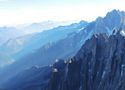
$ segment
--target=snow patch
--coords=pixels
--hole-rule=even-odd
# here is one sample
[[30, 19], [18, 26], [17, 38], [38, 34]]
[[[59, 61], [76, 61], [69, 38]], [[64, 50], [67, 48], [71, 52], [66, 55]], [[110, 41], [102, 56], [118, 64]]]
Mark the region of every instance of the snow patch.
[[65, 59], [64, 61], [65, 65], [67, 62]]
[[72, 60], [69, 60], [70, 65], [72, 62]]
[[121, 29], [120, 34], [125, 37], [125, 31], [123, 29], [122, 31]]
[[122, 68], [121, 71], [121, 76], [123, 76], [123, 70], [125, 66], [125, 65], [122, 64], [121, 67]]
[[53, 70], [54, 73], [57, 73], [58, 71], [57, 67], [56, 69], [55, 67]]
[[50, 64], [49, 67], [53, 67], [54, 66]]
[[103, 79], [106, 73], [106, 71], [104, 71], [102, 75], [102, 77]]
[[55, 63], [59, 62], [58, 58], [57, 60], [56, 58]]

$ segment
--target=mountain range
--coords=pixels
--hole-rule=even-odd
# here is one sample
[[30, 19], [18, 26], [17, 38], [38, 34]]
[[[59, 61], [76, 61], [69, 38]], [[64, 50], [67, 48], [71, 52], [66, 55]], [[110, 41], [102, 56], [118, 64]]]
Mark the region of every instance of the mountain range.
[[[122, 70], [124, 66], [124, 41], [125, 31], [124, 33], [125, 27], [125, 12], [117, 10], [112, 11], [107, 13], [106, 17], [99, 17], [94, 21], [88, 23], [84, 21], [66, 26], [60, 26], [44, 32], [23, 36], [10, 40], [2, 45], [1, 48], [4, 54], [8, 53], [12, 59], [16, 59], [11, 64], [0, 70], [0, 77], [2, 77], [0, 83], [1, 88], [12, 90], [84, 90], [82, 89], [89, 90], [101, 90], [99, 89], [108, 90], [112, 89], [117, 90], [124, 90], [124, 86], [123, 83], [125, 82], [120, 80], [123, 79], [123, 72]], [[119, 81], [118, 85], [115, 84]]]
[[65, 21], [61, 22], [51, 21], [44, 21], [46, 22], [36, 23], [28, 24], [13, 26], [6, 26], [0, 27], [0, 41], [1, 41], [0, 45], [6, 42], [10, 39], [13, 39], [18, 37], [23, 36], [30, 34], [41, 32], [47, 30], [49, 30], [56, 27], [60, 26], [64, 26], [69, 25], [74, 22], [74, 23], [79, 21]]
[[[35, 65], [35, 66], [39, 65], [43, 65], [44, 66], [49, 64], [54, 61], [54, 59], [50, 60], [48, 59], [52, 57], [55, 58], [56, 58], [57, 54], [61, 54], [60, 53], [64, 54], [64, 52], [63, 48], [61, 51], [53, 53], [51, 54], [55, 54], [56, 55], [52, 55], [50, 54], [52, 51], [53, 50], [46, 51], [46, 49], [48, 50], [49, 46], [52, 43], [60, 42], [63, 38], [65, 38], [71, 34], [80, 32], [87, 24], [87, 22], [83, 21], [79, 22], [81, 23], [76, 23], [66, 26], [60, 26], [56, 28], [51, 29], [53, 30], [44, 31], [40, 33], [35, 34], [27, 36], [27, 35], [24, 37], [20, 37], [12, 40], [6, 43], [1, 46], [1, 50], [4, 55], [8, 54], [10, 55], [12, 59], [10, 59], [13, 63], [9, 65], [4, 68], [0, 69], [0, 76], [4, 76], [1, 80], [1, 82], [6, 80], [14, 75], [15, 75], [19, 72], [31, 67]], [[36, 50], [40, 50], [40, 52], [43, 52], [43, 55], [40, 55], [41, 53], [37, 56], [33, 55], [34, 57], [35, 58], [31, 57], [33, 59], [30, 59], [29, 55], [26, 55], [38, 51]], [[22, 59], [25, 57], [29, 57], [29, 59]], [[45, 60], [41, 62], [41, 58]], [[62, 45], [58, 43], [57, 43], [57, 45]], [[70, 52], [67, 54], [65, 53], [68, 57], [68, 55]], [[28, 61], [30, 63], [25, 63]], [[56, 45], [53, 47], [57, 47]], [[15, 69], [16, 67], [16, 71], [15, 73]], [[65, 42], [64, 39], [63, 41]], [[65, 54], [64, 56], [66, 57]], [[41, 49], [42, 47], [42, 51]], [[9, 77], [8, 75], [9, 73]], [[49, 57], [48, 55], [49, 54]]]
[[41, 67], [43, 68], [33, 67], [31, 68], [22, 72], [13, 78], [9, 82], [5, 84], [5, 90], [7, 89], [12, 90], [101, 90], [123, 90], [125, 89], [124, 85], [125, 81], [124, 82], [125, 71], [124, 73], [125, 66], [124, 68], [125, 61], [124, 63], [125, 57], [125, 48], [124, 46], [125, 42], [125, 38], [121, 33], [125, 31], [119, 30], [116, 34], [116, 35], [107, 36], [105, 33], [97, 35], [93, 35], [92, 38], [88, 39], [75, 56], [71, 58], [66, 61], [64, 60], [60, 60], [56, 62], [51, 66]]
[[[114, 30], [118, 30], [122, 24], [122, 28], [124, 29], [125, 23], [124, 18], [125, 20], [125, 13], [117, 10], [114, 10], [110, 12], [104, 17], [105, 18], [99, 17], [94, 21], [89, 23], [90, 24], [85, 24], [85, 22], [81, 22], [75, 26], [77, 27], [75, 28], [71, 25], [72, 28], [66, 27], [70, 30], [74, 30], [75, 31], [67, 35], [67, 37], [61, 39], [55, 42], [48, 43], [37, 49], [34, 52], [30, 53], [29, 53], [25, 56], [19, 59], [21, 60], [18, 61], [24, 61], [28, 60], [29, 63], [27, 64], [31, 64], [32, 67], [34, 63], [34, 65], [39, 65], [41, 66], [50, 64], [57, 58], [59, 58], [64, 59], [69, 58], [75, 55], [87, 39], [92, 38], [90, 37], [94, 34], [105, 33], [108, 35], [111, 35], [113, 31]], [[106, 24], [109, 23], [112, 22], [114, 22], [110, 24]], [[26, 63], [25, 62], [25, 65], [28, 66], [30, 65], [26, 65]], [[21, 65], [24, 65], [24, 62], [23, 64]], [[78, 30], [81, 29], [80, 31]], [[61, 35], [60, 33], [59, 35]], [[54, 50], [54, 54], [53, 52]], [[61, 49], [58, 49], [59, 48]], [[31, 60], [31, 63], [30, 62]]]
[[[6, 57], [7, 56], [11, 57], [8, 59], [11, 60], [13, 59], [13, 61], [17, 60], [19, 58], [24, 56], [28, 53], [34, 52], [37, 49], [41, 47], [46, 44], [53, 42], [55, 42], [66, 37], [68, 37], [66, 36], [70, 33], [76, 32], [80, 32], [79, 31], [81, 28], [81, 26], [86, 26], [87, 24], [87, 22], [83, 21], [82, 22], [78, 24], [77, 23], [71, 24], [73, 25], [61, 26], [57, 27], [50, 30], [43, 31], [43, 32], [23, 35], [16, 38], [11, 38], [0, 46], [0, 53], [2, 53], [2, 55]], [[38, 25], [40, 26], [39, 23]], [[34, 26], [29, 26], [32, 27]], [[16, 31], [15, 33], [17, 33]], [[13, 31], [14, 33], [14, 30]]]

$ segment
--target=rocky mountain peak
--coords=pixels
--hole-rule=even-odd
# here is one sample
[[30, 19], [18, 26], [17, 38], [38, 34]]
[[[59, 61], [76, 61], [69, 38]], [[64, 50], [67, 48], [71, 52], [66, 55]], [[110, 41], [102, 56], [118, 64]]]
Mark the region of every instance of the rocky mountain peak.
[[[124, 79], [125, 73], [125, 37], [123, 37], [119, 32], [115, 35], [112, 35], [108, 37], [106, 34], [94, 35], [93, 35], [91, 39], [87, 40], [75, 57], [71, 60], [73, 60], [71, 64], [65, 65], [63, 69], [59, 72], [57, 73], [55, 77], [53, 76], [50, 81], [48, 85], [47, 90], [101, 90], [113, 90], [111, 89], [118, 90], [123, 90], [125, 89], [124, 85], [125, 81]], [[55, 75], [54, 73], [53, 75]]]

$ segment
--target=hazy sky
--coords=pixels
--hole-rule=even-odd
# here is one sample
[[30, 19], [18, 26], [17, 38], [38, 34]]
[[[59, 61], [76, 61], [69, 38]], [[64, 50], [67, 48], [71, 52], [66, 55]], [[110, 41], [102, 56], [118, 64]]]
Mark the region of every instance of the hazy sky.
[[90, 21], [94, 20], [97, 16], [104, 16], [107, 12], [112, 10], [113, 9], [117, 9], [124, 10], [125, 12], [125, 0], [0, 0], [0, 26], [5, 25], [12, 25], [28, 23], [37, 22], [48, 21], [46, 20], [59, 21], [76, 20], [85, 20]]

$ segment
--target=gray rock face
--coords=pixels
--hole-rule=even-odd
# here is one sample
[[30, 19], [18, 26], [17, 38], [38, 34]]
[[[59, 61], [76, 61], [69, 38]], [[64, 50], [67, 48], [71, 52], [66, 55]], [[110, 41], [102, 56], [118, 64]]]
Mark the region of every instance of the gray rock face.
[[[90, 40], [87, 40], [86, 42], [77, 54], [72, 60], [72, 63], [69, 63], [64, 67], [65, 69], [61, 71], [57, 73], [53, 73], [52, 77], [46, 90], [125, 90], [125, 78], [124, 80], [125, 74], [125, 38], [123, 37], [119, 34], [108, 37], [104, 34], [100, 34], [102, 35], [93, 36]], [[63, 71], [63, 73], [61, 72]]]

